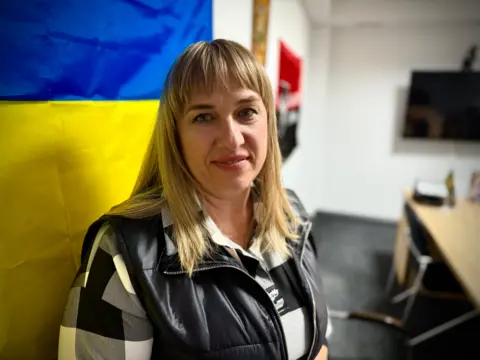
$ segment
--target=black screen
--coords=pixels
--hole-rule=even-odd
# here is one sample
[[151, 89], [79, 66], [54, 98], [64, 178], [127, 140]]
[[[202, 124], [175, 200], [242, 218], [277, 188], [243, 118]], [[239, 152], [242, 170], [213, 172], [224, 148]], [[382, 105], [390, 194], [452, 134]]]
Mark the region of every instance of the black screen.
[[404, 137], [477, 141], [480, 141], [480, 72], [414, 72], [412, 75], [407, 104], [403, 133]]

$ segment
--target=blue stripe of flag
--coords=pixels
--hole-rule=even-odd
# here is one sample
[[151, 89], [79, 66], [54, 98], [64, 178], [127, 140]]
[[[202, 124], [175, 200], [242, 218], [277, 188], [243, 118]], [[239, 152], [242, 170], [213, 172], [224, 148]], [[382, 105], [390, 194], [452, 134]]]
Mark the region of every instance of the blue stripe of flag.
[[212, 39], [212, 0], [0, 0], [0, 100], [125, 100], [158, 99], [161, 93], [163, 82], [170, 67], [178, 55], [189, 45], [197, 41]]

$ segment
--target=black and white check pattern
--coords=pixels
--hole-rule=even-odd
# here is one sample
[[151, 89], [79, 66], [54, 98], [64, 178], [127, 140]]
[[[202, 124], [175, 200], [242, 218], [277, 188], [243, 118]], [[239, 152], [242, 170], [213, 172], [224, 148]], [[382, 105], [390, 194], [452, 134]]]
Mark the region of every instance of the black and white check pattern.
[[139, 359], [150, 359], [153, 337], [152, 327], [134, 291], [123, 260], [117, 249], [116, 240], [113, 232], [105, 225], [98, 233], [89, 262], [80, 269], [68, 296], [60, 331], [58, 356], [60, 360], [89, 359], [117, 359], [122, 360]]
[[[115, 236], [108, 226], [104, 224], [96, 237], [88, 263], [82, 266], [69, 293], [60, 331], [59, 348], [59, 360], [92, 359], [141, 360], [150, 359], [153, 340], [153, 329], [134, 291], [122, 257], [119, 253]], [[232, 255], [238, 259], [269, 295], [278, 311], [283, 327], [290, 359], [298, 359], [308, 352], [311, 337], [307, 314], [298, 288], [291, 267], [287, 262], [293, 260], [285, 260], [275, 254], [261, 254], [257, 246], [258, 242], [252, 241], [251, 249], [245, 250], [223, 235], [211, 218], [207, 218], [207, 228], [213, 241], [226, 248]], [[177, 252], [172, 236], [172, 223], [168, 209], [163, 209], [162, 218], [166, 242], [166, 251], [169, 256]], [[258, 214], [258, 203], [255, 208]]]

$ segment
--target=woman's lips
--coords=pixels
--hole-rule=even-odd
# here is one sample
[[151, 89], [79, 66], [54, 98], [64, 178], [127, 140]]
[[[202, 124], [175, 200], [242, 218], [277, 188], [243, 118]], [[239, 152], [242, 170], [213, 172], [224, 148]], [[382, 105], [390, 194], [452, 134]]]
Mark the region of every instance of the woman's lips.
[[219, 158], [213, 161], [212, 163], [219, 168], [225, 170], [239, 170], [241, 169], [247, 164], [249, 157], [244, 155], [237, 155], [233, 156], [228, 156]]
[[231, 155], [229, 156], [225, 156], [215, 159], [214, 162], [225, 163], [231, 163], [239, 161], [248, 159], [248, 155]]

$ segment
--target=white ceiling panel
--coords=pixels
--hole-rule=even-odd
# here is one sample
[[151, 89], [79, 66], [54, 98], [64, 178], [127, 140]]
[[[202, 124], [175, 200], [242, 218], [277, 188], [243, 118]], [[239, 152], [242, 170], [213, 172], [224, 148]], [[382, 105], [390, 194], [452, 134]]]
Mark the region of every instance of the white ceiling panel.
[[421, 24], [427, 25], [432, 24], [445, 24], [480, 23], [480, 0], [301, 0], [311, 20], [315, 26], [362, 26], [369, 25], [373, 26]]

